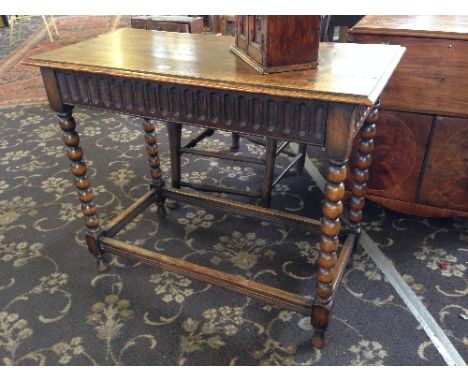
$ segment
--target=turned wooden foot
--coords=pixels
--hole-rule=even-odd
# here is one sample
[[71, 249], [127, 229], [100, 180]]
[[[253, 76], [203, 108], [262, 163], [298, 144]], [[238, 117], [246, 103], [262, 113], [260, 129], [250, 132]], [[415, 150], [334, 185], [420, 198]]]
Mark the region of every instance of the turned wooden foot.
[[155, 202], [158, 207], [158, 215], [161, 217], [165, 217], [167, 213], [165, 205], [165, 198], [164, 194], [165, 184], [161, 176], [160, 160], [159, 155], [158, 139], [156, 131], [156, 122], [153, 120], [148, 118], [144, 118], [143, 126], [145, 133], [146, 150], [148, 155], [148, 164], [150, 168], [150, 173], [151, 181], [150, 188], [155, 189]]
[[65, 111], [58, 113], [60, 127], [63, 132], [63, 141], [67, 149], [66, 153], [71, 162], [71, 171], [75, 179], [75, 185], [78, 190], [78, 196], [80, 200], [82, 213], [85, 217], [85, 223], [87, 227], [86, 240], [90, 254], [96, 257], [98, 272], [106, 272], [109, 268], [109, 264], [104, 255], [99, 245], [99, 237], [102, 233], [99, 220], [97, 213], [97, 207], [94, 201], [94, 195], [92, 191], [90, 181], [87, 175], [87, 167], [83, 157], [83, 151], [79, 144], [80, 140], [78, 133], [76, 131], [76, 123], [72, 115], [72, 108], [65, 109]]
[[315, 305], [312, 309], [312, 317], [311, 321], [314, 328], [314, 332], [311, 341], [313, 346], [319, 349], [323, 348], [325, 345], [325, 332], [328, 326], [331, 311], [330, 307], [326, 307]]

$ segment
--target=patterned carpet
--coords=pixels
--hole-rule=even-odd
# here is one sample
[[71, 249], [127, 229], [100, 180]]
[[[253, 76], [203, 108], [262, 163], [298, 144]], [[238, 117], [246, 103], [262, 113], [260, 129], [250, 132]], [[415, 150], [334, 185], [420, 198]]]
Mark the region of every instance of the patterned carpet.
[[[311, 348], [309, 319], [200, 282], [112, 256], [112, 267], [108, 274], [99, 275], [94, 272], [94, 260], [87, 252], [84, 240], [84, 226], [55, 117], [43, 100], [37, 71], [26, 69], [24, 82], [20, 81], [22, 68], [11, 56], [23, 57], [31, 52], [22, 48], [32, 41], [25, 39], [16, 50], [1, 54], [0, 84], [3, 103], [0, 113], [0, 359], [2, 364], [29, 365], [423, 365], [444, 365], [444, 361], [418, 323], [368, 255], [360, 247], [344, 277], [335, 301], [334, 317], [328, 331], [328, 344], [322, 351]], [[306, 296], [311, 296], [315, 279], [310, 277], [317, 254], [317, 235], [183, 204], [162, 220], [157, 219], [154, 208], [145, 212], [118, 235], [130, 242], [217, 269], [234, 273]], [[463, 219], [423, 219], [397, 214], [369, 202], [366, 208], [366, 230], [394, 264], [442, 327], [462, 356], [468, 359], [467, 321], [461, 317], [468, 315], [466, 266], [468, 258], [468, 230]], [[149, 188], [141, 120], [134, 118], [80, 109], [75, 114], [103, 222], [107, 221]], [[255, 190], [261, 183], [261, 168], [213, 159], [183, 157], [183, 174], [190, 179]], [[288, 177], [275, 188], [272, 207], [314, 217], [319, 217], [321, 193], [308, 174]], [[59, 31], [67, 29], [67, 20], [74, 20], [74, 25], [88, 25], [74, 35], [70, 23], [69, 40], [62, 34], [57, 44], [64, 44], [101, 33], [117, 23], [124, 24], [129, 20], [102, 17], [60, 18]], [[231, 139], [228, 134], [218, 133], [204, 144], [206, 148], [223, 150]], [[168, 145], [165, 129], [161, 127], [162, 170], [169, 179]], [[242, 151], [261, 156], [259, 147], [243, 139]], [[51, 48], [45, 36], [34, 47], [34, 51]], [[277, 172], [288, 162], [282, 157], [277, 164]], [[16, 79], [21, 90], [8, 93], [14, 86]], [[187, 128], [183, 135], [186, 140], [194, 131]], [[6, 35], [6, 30], [0, 30], [0, 42]], [[37, 30], [28, 37], [36, 40]]]

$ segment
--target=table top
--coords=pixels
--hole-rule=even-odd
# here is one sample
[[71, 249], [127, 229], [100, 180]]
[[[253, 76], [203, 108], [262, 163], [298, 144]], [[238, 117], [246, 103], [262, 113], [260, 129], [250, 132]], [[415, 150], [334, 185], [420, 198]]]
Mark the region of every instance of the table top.
[[241, 60], [228, 50], [235, 40], [229, 36], [214, 36], [152, 31], [139, 29], [124, 28], [86, 41], [34, 56], [25, 60], [24, 63], [41, 67], [114, 75], [119, 77], [138, 78], [166, 82], [231, 90], [235, 90], [281, 96], [357, 104], [371, 105], [376, 101], [401, 58], [406, 48], [396, 46], [357, 44], [321, 43], [319, 51], [319, 68], [262, 75]]
[[361, 20], [352, 28], [351, 33], [381, 34], [414, 37], [443, 38], [468, 40], [468, 16], [446, 16], [428, 15], [422, 16], [412, 15], [410, 16], [366, 16]]

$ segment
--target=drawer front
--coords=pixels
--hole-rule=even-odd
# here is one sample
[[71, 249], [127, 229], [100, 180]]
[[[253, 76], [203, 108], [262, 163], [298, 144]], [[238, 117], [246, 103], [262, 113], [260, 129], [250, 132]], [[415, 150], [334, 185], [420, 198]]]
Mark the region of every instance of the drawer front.
[[394, 36], [369, 35], [353, 34], [352, 39], [358, 43], [374, 43], [395, 44], [405, 46], [407, 50], [386, 88], [382, 96], [382, 107], [391, 109], [457, 116], [468, 116], [468, 55], [468, 41]]
[[189, 23], [185, 23], [171, 22], [161, 21], [147, 20], [146, 27], [149, 30], [154, 30], [172, 32], [189, 33], [190, 31], [190, 25]]
[[468, 119], [443, 117], [437, 117], [436, 126], [429, 149], [428, 159], [424, 170], [423, 179], [419, 196], [419, 201], [430, 205], [464, 211], [468, 211]]
[[[416, 200], [419, 179], [429, 138], [433, 117], [429, 115], [381, 110], [378, 122], [374, 153], [368, 186], [368, 194], [382, 197], [410, 202], [415, 202]], [[356, 137], [351, 155], [350, 166], [352, 168], [358, 145], [358, 137]]]

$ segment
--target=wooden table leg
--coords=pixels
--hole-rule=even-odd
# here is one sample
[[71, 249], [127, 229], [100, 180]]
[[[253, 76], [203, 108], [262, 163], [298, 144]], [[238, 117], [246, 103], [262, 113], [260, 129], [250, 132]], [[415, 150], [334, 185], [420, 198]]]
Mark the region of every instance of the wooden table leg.
[[334, 268], [337, 261], [337, 251], [339, 244], [338, 236], [341, 229], [340, 217], [343, 212], [343, 205], [342, 201], [345, 193], [345, 186], [343, 182], [345, 181], [347, 172], [346, 161], [335, 161], [329, 160], [329, 164], [326, 173], [326, 178], [327, 182], [324, 190], [325, 198], [322, 208], [320, 250], [318, 259], [316, 295], [312, 309], [311, 322], [315, 330], [312, 339], [313, 347], [322, 348], [325, 344], [324, 336], [331, 314], [331, 307], [334, 293], [333, 286], [333, 282], [335, 278]]
[[275, 161], [276, 157], [275, 154], [277, 150], [277, 140], [271, 138], [267, 138], [266, 143], [265, 162], [263, 179], [262, 184], [261, 198], [261, 202], [263, 207], [269, 208], [271, 204], [271, 196], [273, 185], [274, 172], [275, 166]]
[[150, 168], [151, 183], [150, 187], [155, 189], [155, 202], [158, 207], [158, 215], [162, 217], [166, 216], [166, 209], [164, 204], [165, 198], [163, 191], [165, 187], [165, 183], [161, 176], [160, 160], [159, 155], [158, 139], [156, 131], [156, 121], [148, 118], [144, 118], [143, 126], [145, 133], [146, 150], [148, 155], [148, 164]]
[[88, 229], [86, 235], [86, 240], [90, 253], [96, 257], [97, 261], [97, 272], [105, 272], [109, 269], [109, 265], [99, 245], [98, 239], [102, 232], [97, 214], [97, 206], [93, 200], [94, 196], [91, 187], [90, 181], [87, 175], [87, 167], [83, 157], [83, 151], [79, 144], [80, 139], [76, 130], [76, 123], [72, 115], [72, 107], [58, 113], [60, 127], [64, 133], [63, 137], [63, 141], [67, 148], [67, 155], [71, 162], [71, 171], [75, 178], [75, 185], [78, 190], [78, 196], [81, 202], [81, 210], [85, 218], [85, 223]]
[[[360, 130], [360, 139], [355, 164], [355, 168], [353, 172], [353, 180], [351, 189], [350, 208], [348, 218], [351, 227], [359, 238], [360, 232], [360, 227], [363, 216], [363, 210], [365, 203], [365, 196], [367, 189], [367, 182], [369, 178], [369, 171], [372, 161], [372, 156], [374, 149], [374, 138], [376, 134], [376, 125], [378, 120], [380, 103], [376, 103], [370, 112], [364, 124]], [[354, 244], [357, 245], [358, 241], [357, 239]]]
[[167, 122], [166, 124], [168, 133], [170, 149], [171, 165], [171, 184], [172, 188], [180, 189], [181, 175], [181, 136], [182, 124], [176, 123]]

